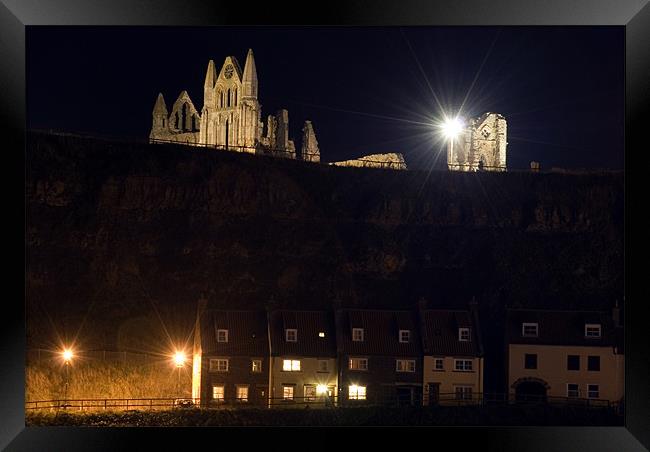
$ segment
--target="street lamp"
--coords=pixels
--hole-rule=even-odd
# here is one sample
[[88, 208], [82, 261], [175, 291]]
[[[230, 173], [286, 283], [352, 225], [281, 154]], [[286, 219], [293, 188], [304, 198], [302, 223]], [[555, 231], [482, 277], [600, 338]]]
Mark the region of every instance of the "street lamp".
[[74, 352], [70, 348], [66, 348], [61, 351], [61, 356], [64, 362], [65, 368], [65, 378], [64, 401], [64, 406], [67, 401], [69, 382], [69, 370], [70, 364], [74, 356]]
[[448, 118], [442, 123], [440, 127], [445, 138], [449, 140], [448, 164], [453, 157], [453, 148], [454, 142], [461, 133], [464, 127], [463, 121], [458, 117], [453, 118]]
[[187, 359], [186, 356], [185, 352], [181, 351], [176, 351], [174, 355], [173, 360], [175, 365], [178, 370], [178, 375], [177, 390], [180, 394], [180, 386], [181, 370], [184, 366]]

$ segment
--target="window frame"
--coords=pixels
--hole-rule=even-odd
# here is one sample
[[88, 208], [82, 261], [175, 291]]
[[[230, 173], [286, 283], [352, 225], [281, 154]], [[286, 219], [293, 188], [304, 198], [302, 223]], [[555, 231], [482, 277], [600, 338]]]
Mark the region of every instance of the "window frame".
[[[471, 329], [468, 327], [459, 327], [458, 330], [458, 341], [463, 342], [470, 342], [471, 340]], [[467, 333], [467, 337], [463, 339], [463, 333]]]
[[[283, 401], [294, 401], [295, 393], [295, 387], [296, 386], [292, 385], [283, 384], [282, 386], [283, 390]], [[290, 397], [287, 397], [287, 389], [290, 389]]]
[[[567, 383], [566, 390], [567, 398], [579, 398], [580, 394], [579, 384], [575, 383]], [[576, 388], [575, 390], [571, 389], [570, 390], [570, 386], [575, 386]], [[572, 395], [572, 391], [575, 391], [575, 395]]]
[[[539, 326], [538, 322], [522, 322], [522, 337], [539, 337]], [[526, 327], [534, 327], [535, 329], [535, 334], [526, 334]]]
[[[444, 365], [444, 358], [433, 358], [433, 370], [436, 371], [443, 371], [445, 370]], [[441, 367], [439, 368], [438, 369], [437, 365], [439, 361], [441, 363]]]
[[[217, 402], [225, 402], [225, 385], [223, 384], [213, 384], [212, 387], [212, 401]], [[221, 388], [221, 392], [222, 396], [221, 398], [216, 398], [215, 395], [215, 389], [217, 388]]]
[[[290, 359], [283, 358], [282, 369], [283, 372], [301, 372], [301, 359], [294, 359], [288, 358]], [[289, 362], [288, 370], [286, 367], [287, 362], [288, 364]], [[295, 364], [298, 363], [297, 368], [296, 368]]]
[[[355, 342], [364, 342], [364, 337], [365, 335], [364, 328], [352, 328], [352, 341]], [[355, 338], [355, 333], [360, 333], [360, 338]]]
[[[455, 358], [454, 361], [454, 371], [459, 372], [474, 372], [473, 361], [473, 359], [461, 358]], [[467, 366], [460, 366], [464, 368], [459, 368], [458, 364], [461, 363], [469, 363], [469, 369], [465, 368]]]
[[457, 385], [454, 387], [455, 399], [456, 400], [472, 400], [473, 396], [473, 387], [469, 385]]
[[[601, 359], [600, 355], [588, 355], [587, 358], [587, 371], [595, 372], [599, 372], [601, 369]], [[594, 359], [593, 363], [594, 362], [597, 363], [597, 368], [593, 369], [591, 367], [592, 359]]]
[[[251, 373], [262, 373], [263, 371], [263, 360], [261, 359], [252, 359], [251, 362]], [[257, 362], [259, 363], [258, 370], [255, 370], [255, 363]]]
[[[224, 373], [229, 372], [229, 358], [209, 358], [209, 372], [219, 372]], [[220, 365], [219, 364], [223, 362], [226, 362], [225, 369], [220, 369]], [[214, 361], [215, 365], [213, 367], [213, 363]]]
[[[599, 399], [600, 397], [600, 385], [598, 384], [588, 384], [587, 387], [587, 398], [592, 399]], [[596, 395], [594, 396], [591, 394], [595, 393]], [[594, 387], [597, 389], [592, 389]]]
[[[585, 338], [590, 339], [600, 339], [602, 336], [602, 324], [598, 323], [598, 324], [585, 323], [584, 334], [585, 334]], [[588, 334], [588, 333], [590, 329], [597, 330], [597, 334]]]
[[[316, 385], [312, 384], [304, 384], [303, 387], [303, 398], [305, 402], [311, 402], [316, 401], [317, 396]], [[313, 395], [307, 395], [307, 389], [313, 390]]]
[[[357, 371], [361, 371], [365, 372], [368, 371], [369, 363], [369, 359], [365, 357], [349, 357], [348, 362], [348, 370]], [[359, 363], [364, 362], [365, 362], [365, 368], [361, 368], [361, 367], [354, 368], [352, 365], [353, 361], [358, 361]]]
[[[235, 393], [236, 401], [239, 403], [247, 403], [249, 400], [249, 385], [242, 384], [238, 384], [234, 386], [236, 390]], [[245, 389], [246, 396], [244, 397], [240, 398], [239, 392], [241, 389]]]
[[[229, 333], [228, 329], [217, 329], [217, 342], [220, 343], [228, 343], [229, 339]], [[225, 333], [225, 340], [220, 340], [220, 333]]]
[[[410, 343], [411, 330], [405, 329], [400, 329], [398, 335], [398, 339], [400, 343]], [[406, 340], [403, 340], [403, 336], [404, 332], [406, 335]]]
[[[403, 373], [414, 373], [416, 368], [416, 360], [414, 359], [396, 359], [396, 372]], [[402, 369], [400, 369], [400, 363], [405, 364], [405, 367]], [[412, 365], [412, 371], [411, 368], [411, 363]]]
[[[317, 372], [330, 373], [329, 366], [330, 368], [329, 363], [327, 359], [317, 359]], [[323, 370], [322, 366], [323, 362], [325, 364]]]
[[[367, 386], [363, 385], [349, 385], [348, 388], [348, 400], [367, 400]], [[352, 388], [355, 387], [354, 395], [353, 397], [353, 393]], [[359, 393], [362, 392], [362, 394]]]
[[[538, 354], [534, 353], [525, 353], [524, 356], [524, 369], [531, 370], [537, 370], [538, 368]], [[528, 367], [528, 357], [534, 357], [534, 366], [532, 367]]]
[[[287, 328], [286, 330], [285, 328], [285, 342], [297, 342], [297, 329], [291, 328], [292, 329]], [[290, 333], [294, 333], [293, 340], [289, 339]]]

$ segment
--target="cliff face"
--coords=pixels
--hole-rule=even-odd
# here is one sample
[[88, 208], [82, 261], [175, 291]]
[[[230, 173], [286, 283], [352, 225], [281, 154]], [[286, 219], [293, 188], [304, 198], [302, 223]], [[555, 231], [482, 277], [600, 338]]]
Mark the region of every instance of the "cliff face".
[[337, 167], [170, 145], [135, 145], [67, 136], [32, 133], [27, 137], [26, 222], [28, 344], [52, 343], [52, 330], [78, 332], [90, 343], [120, 346], [125, 336], [133, 337], [163, 321], [170, 336], [188, 334], [198, 297], [205, 296], [211, 305], [238, 309], [261, 308], [269, 304], [314, 309], [343, 305], [385, 307], [412, 307], [421, 296], [439, 306], [464, 306], [473, 295], [488, 314], [507, 304], [516, 306], [597, 307], [621, 298], [623, 287], [623, 174], [567, 174], [420, 172]]

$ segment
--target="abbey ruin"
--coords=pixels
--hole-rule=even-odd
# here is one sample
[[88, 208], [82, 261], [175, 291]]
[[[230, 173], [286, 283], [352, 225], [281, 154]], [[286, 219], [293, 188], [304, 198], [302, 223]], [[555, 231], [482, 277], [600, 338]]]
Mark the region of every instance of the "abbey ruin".
[[[300, 149], [289, 136], [289, 117], [287, 109], [281, 109], [274, 115], [267, 115], [266, 124], [262, 120], [261, 105], [258, 98], [259, 84], [253, 51], [249, 48], [243, 72], [235, 56], [227, 56], [218, 73], [213, 59], [209, 61], [205, 78], [203, 105], [199, 113], [187, 91], [183, 90], [168, 111], [162, 92], [157, 97], [152, 114], [152, 126], [149, 137], [151, 143], [175, 142], [195, 146], [202, 146], [228, 150], [281, 157], [311, 162], [321, 162], [319, 146], [312, 122], [308, 120], [304, 122]], [[457, 138], [448, 141], [447, 162], [449, 170], [468, 171], [506, 171], [506, 122], [503, 116], [489, 112], [470, 121]], [[369, 155], [354, 159], [328, 163], [337, 166], [368, 167], [405, 170], [407, 166], [402, 153], [382, 153]]]
[[449, 170], [464, 171], [506, 171], [506, 164], [507, 126], [505, 118], [501, 115], [496, 113], [487, 112], [477, 118], [471, 119], [468, 124], [461, 132], [458, 138], [449, 140], [447, 150], [447, 162]]

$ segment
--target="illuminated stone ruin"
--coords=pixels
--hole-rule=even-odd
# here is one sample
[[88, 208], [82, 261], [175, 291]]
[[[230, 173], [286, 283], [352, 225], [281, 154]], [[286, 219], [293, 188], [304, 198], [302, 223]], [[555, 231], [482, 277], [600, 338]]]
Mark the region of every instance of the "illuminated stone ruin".
[[447, 162], [449, 170], [462, 171], [506, 171], [507, 124], [505, 118], [501, 114], [487, 112], [477, 118], [471, 119], [467, 125], [456, 139], [450, 139], [447, 146]]

